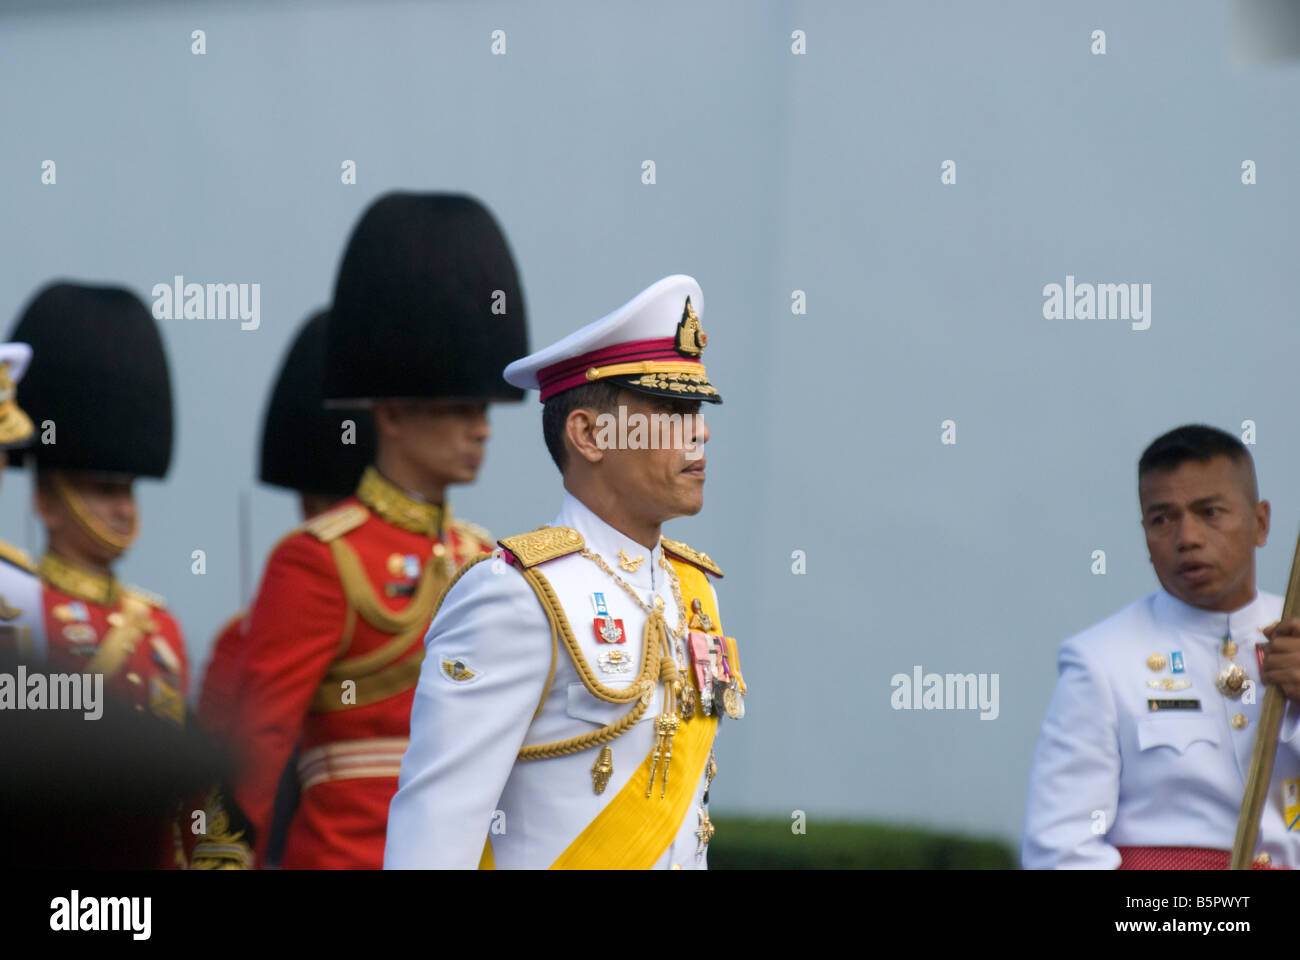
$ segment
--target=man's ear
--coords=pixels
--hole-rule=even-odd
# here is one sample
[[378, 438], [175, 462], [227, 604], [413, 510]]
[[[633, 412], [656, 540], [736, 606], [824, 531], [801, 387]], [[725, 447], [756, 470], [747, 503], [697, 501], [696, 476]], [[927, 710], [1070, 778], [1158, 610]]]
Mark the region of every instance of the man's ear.
[[591, 408], [579, 407], [570, 412], [566, 418], [564, 434], [569, 455], [576, 456], [589, 463], [601, 462], [605, 456], [605, 446], [600, 441], [605, 429], [599, 421], [599, 415]]
[[377, 433], [381, 436], [392, 438], [400, 431], [400, 423], [402, 416], [402, 410], [398, 404], [390, 401], [379, 400], [374, 402], [372, 409], [372, 413]]
[[1255, 507], [1257, 524], [1256, 547], [1262, 547], [1266, 545], [1270, 526], [1271, 506], [1268, 500], [1261, 500]]

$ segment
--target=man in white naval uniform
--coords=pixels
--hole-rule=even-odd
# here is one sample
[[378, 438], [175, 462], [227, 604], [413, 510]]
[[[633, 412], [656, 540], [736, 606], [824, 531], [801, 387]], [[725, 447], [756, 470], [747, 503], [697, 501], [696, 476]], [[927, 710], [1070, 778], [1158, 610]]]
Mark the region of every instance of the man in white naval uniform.
[[1236, 437], [1210, 427], [1185, 425], [1156, 439], [1143, 454], [1138, 469], [1142, 517], [1150, 558], [1162, 588], [1062, 643], [1059, 655], [1059, 677], [1038, 742], [1029, 783], [1022, 853], [1025, 868], [1226, 869], [1252, 753], [1264, 682], [1279, 684], [1288, 697], [1255, 863], [1258, 868], [1300, 866], [1300, 676], [1300, 621], [1273, 627], [1281, 616], [1282, 597], [1255, 590], [1254, 550], [1267, 542], [1270, 506], [1259, 500], [1252, 458]]
[[[707, 812], [707, 790], [716, 765], [711, 751], [715, 718], [743, 715], [743, 688], [734, 640], [708, 634], [719, 630], [716, 596], [703, 573], [721, 575], [708, 556], [660, 537], [660, 524], [672, 517], [694, 514], [703, 506], [704, 459], [700, 447], [710, 436], [698, 414], [699, 400], [718, 400], [698, 358], [706, 341], [699, 320], [703, 295], [689, 276], [663, 279], [611, 314], [506, 369], [506, 379], [517, 386], [542, 390], [544, 435], [568, 490], [551, 527], [503, 540], [493, 557], [464, 569], [448, 591], [426, 635], [426, 655], [412, 708], [411, 739], [391, 806], [385, 868], [474, 868], [608, 867], [704, 868], [711, 833]], [[623, 416], [629, 424], [654, 413], [683, 413], [684, 433], [677, 445], [613, 442], [600, 426]], [[696, 665], [716, 662], [720, 650], [730, 661], [712, 676], [726, 682], [702, 694]], [[692, 660], [690, 642], [713, 640], [715, 657]], [[563, 615], [547, 614], [546, 583]], [[664, 743], [665, 723], [676, 732]]]
[[[21, 660], [38, 663], [44, 660], [46, 640], [41, 585], [34, 566], [23, 551], [0, 540], [0, 659], [11, 661]], [[0, 342], [0, 457], [3, 450], [29, 445], [34, 434], [34, 424], [17, 403], [17, 386], [30, 363], [32, 351], [28, 344]]]

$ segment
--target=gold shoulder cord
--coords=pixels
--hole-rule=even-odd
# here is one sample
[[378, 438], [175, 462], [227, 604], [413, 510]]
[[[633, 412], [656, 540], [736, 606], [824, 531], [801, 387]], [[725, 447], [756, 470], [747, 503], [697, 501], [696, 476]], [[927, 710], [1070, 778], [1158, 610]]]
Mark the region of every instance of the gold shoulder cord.
[[[380, 602], [355, 551], [341, 537], [328, 542], [344, 592], [348, 612], [337, 658], [331, 663], [311, 701], [310, 708], [313, 712], [327, 712], [376, 702], [407, 689], [417, 681], [424, 652], [423, 647], [409, 657], [400, 659], [425, 629], [444, 590], [438, 565], [432, 562], [425, 564], [418, 587], [407, 606], [399, 613], [394, 613]], [[354, 622], [358, 616], [377, 630], [393, 637], [372, 651], [351, 657], [342, 656], [351, 642]], [[354, 702], [344, 704], [338, 695], [338, 684], [350, 679], [357, 683]]]
[[[523, 747], [516, 756], [519, 762], [564, 756], [607, 743], [631, 729], [646, 711], [652, 698], [657, 678], [661, 678], [663, 664], [667, 664], [675, 678], [676, 671], [670, 657], [663, 657], [661, 650], [662, 639], [655, 627], [657, 614], [648, 618], [643, 638], [643, 652], [641, 669], [636, 679], [625, 689], [608, 688], [597, 680], [579, 647], [567, 619], [550, 583], [538, 569], [516, 566], [536, 594], [549, 622], [552, 642], [551, 666], [533, 720], [539, 715], [550, 691], [556, 671], [559, 639], [563, 639], [565, 647], [586, 689], [603, 702], [633, 704], [632, 709], [618, 721], [581, 736], [551, 743]], [[434, 615], [453, 585], [474, 566], [484, 560], [501, 559], [498, 552], [477, 557], [462, 566], [438, 598]]]
[[86, 667], [86, 672], [103, 674], [107, 678], [115, 677], [134, 653], [141, 640], [157, 628], [151, 618], [149, 605], [143, 600], [127, 592], [123, 597], [120, 611], [109, 615], [110, 630], [101, 641]]
[[[517, 759], [523, 761], [552, 758], [580, 752], [609, 742], [631, 729], [647, 710], [658, 681], [663, 681], [670, 692], [678, 673], [671, 657], [663, 655], [666, 633], [663, 628], [662, 617], [657, 611], [647, 617], [643, 635], [643, 652], [641, 668], [635, 680], [624, 689], [608, 688], [596, 679], [572, 632], [571, 627], [550, 583], [538, 569], [528, 568], [520, 571], [536, 594], [550, 621], [553, 643], [557, 635], [561, 638], [585, 688], [598, 699], [610, 703], [635, 703], [631, 710], [616, 722], [581, 736], [545, 744], [526, 746], [520, 750]], [[543, 703], [549, 691], [555, 670], [554, 656], [551, 674], [543, 694]]]

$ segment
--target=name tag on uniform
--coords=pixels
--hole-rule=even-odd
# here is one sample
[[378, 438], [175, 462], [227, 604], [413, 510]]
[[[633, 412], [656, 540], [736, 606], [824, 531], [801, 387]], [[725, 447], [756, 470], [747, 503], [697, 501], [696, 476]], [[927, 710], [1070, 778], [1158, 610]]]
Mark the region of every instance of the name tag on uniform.
[[1166, 710], [1201, 711], [1201, 703], [1200, 699], [1179, 698], [1177, 699], [1148, 699], [1147, 703], [1150, 712]]

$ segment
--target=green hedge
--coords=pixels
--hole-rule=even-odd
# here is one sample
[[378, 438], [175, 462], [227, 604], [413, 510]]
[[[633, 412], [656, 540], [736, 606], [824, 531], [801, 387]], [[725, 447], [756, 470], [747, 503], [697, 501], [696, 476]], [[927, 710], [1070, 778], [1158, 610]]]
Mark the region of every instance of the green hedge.
[[713, 817], [717, 832], [708, 849], [709, 869], [833, 869], [876, 868], [899, 869], [1015, 869], [1019, 866], [1016, 854], [1004, 841], [950, 833], [940, 833], [922, 829], [869, 823], [808, 820], [805, 835], [793, 834], [791, 820], [721, 816]]

